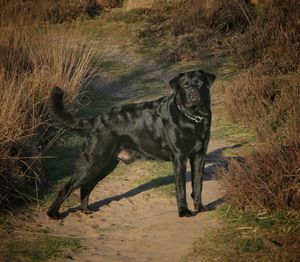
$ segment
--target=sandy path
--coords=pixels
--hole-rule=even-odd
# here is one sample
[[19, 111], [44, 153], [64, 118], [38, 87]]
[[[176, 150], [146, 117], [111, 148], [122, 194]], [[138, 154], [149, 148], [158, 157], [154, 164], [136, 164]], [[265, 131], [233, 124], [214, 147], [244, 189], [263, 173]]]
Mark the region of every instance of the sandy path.
[[[218, 226], [218, 221], [208, 212], [200, 213], [194, 217], [186, 218], [179, 218], [177, 214], [177, 208], [175, 196], [171, 198], [162, 197], [153, 189], [147, 190], [142, 187], [136, 187], [135, 180], [141, 175], [132, 173], [115, 180], [99, 184], [92, 193], [90, 203], [99, 210], [87, 216], [78, 211], [68, 213], [64, 220], [58, 221], [51, 220], [41, 213], [36, 222], [43, 224], [44, 229], [53, 234], [79, 237], [86, 249], [77, 253], [69, 253], [64, 257], [54, 261], [138, 261], [182, 261], [192, 248], [193, 242], [201, 237], [207, 229]], [[212, 206], [221, 202], [222, 192], [220, 185], [213, 175], [214, 166], [220, 159], [215, 152], [223, 146], [216, 141], [211, 141], [209, 150], [208, 163], [206, 168], [207, 174], [204, 182], [203, 197], [204, 203]], [[187, 181], [187, 191], [189, 196], [191, 192], [191, 184]], [[188, 203], [192, 209], [192, 200], [188, 196]]]

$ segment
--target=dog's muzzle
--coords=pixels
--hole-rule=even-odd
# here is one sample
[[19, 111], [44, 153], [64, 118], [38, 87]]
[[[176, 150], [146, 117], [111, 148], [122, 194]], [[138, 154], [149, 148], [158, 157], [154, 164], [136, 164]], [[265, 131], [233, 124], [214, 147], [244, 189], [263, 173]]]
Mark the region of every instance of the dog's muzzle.
[[193, 106], [199, 105], [200, 101], [199, 95], [197, 90], [193, 88], [192, 88], [187, 91], [187, 99], [186, 106], [189, 108]]

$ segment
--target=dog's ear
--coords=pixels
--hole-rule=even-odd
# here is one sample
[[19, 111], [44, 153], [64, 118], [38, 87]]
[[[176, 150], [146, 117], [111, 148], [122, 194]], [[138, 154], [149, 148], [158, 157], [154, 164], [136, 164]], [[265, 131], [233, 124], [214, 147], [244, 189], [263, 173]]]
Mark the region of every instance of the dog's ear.
[[178, 86], [178, 77], [174, 77], [169, 83], [170, 86], [173, 92], [177, 92]]
[[180, 77], [184, 74], [182, 73], [179, 74], [179, 75], [175, 77], [171, 80], [170, 80], [169, 84], [172, 90], [172, 91], [176, 93], [178, 89], [179, 85], [179, 81]]
[[205, 77], [208, 83], [208, 88], [211, 87], [211, 86], [215, 80], [216, 78], [217, 77], [213, 74], [206, 72], [202, 70], [199, 70]]

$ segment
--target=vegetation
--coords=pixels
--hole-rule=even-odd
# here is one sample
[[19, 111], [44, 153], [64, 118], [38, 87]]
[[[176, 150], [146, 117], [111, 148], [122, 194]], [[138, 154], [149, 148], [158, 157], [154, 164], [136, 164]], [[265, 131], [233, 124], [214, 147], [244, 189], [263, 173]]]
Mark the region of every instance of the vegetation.
[[[62, 254], [65, 249], [69, 249], [73, 252], [79, 251], [82, 247], [80, 243], [79, 239], [75, 238], [56, 236], [45, 235], [37, 233], [33, 234], [28, 233], [28, 234], [24, 236], [21, 233], [17, 236], [11, 241], [1, 241], [1, 248], [0, 259], [5, 262], [12, 261], [31, 261], [33, 262], [46, 261], [51, 258], [56, 258], [62, 255]], [[26, 238], [26, 243], [24, 246], [24, 237]]]
[[187, 256], [185, 261], [195, 261], [199, 260], [206, 261], [210, 261], [214, 260], [219, 261], [297, 261], [300, 255], [299, 250], [299, 220], [296, 220], [287, 214], [278, 212], [271, 215], [263, 212], [258, 214], [254, 212], [249, 212], [243, 215], [228, 206], [224, 206], [223, 208], [218, 210], [216, 214], [213, 214], [212, 218], [216, 216], [226, 221], [226, 225], [217, 228], [209, 231], [198, 241], [195, 242], [193, 248]]
[[258, 211], [265, 210], [269, 212], [276, 210], [296, 212], [299, 217], [299, 206], [294, 201], [299, 203], [300, 185], [300, 176], [298, 164], [300, 155], [299, 146], [300, 120], [299, 85], [300, 81], [299, 74], [299, 36], [296, 36], [296, 25], [293, 21], [296, 16], [295, 10], [289, 7], [294, 5], [295, 1], [273, 1], [272, 5], [267, 9], [261, 6], [260, 13], [245, 32], [238, 38], [240, 49], [235, 54], [235, 58], [241, 66], [248, 66], [248, 70], [239, 76], [225, 91], [225, 106], [229, 117], [236, 122], [242, 122], [255, 133], [258, 141], [262, 143], [259, 153], [248, 157], [242, 162], [231, 161], [228, 170], [221, 170], [220, 174], [225, 184], [230, 201], [237, 207], [241, 209], [253, 209]]
[[[59, 27], [41, 23], [37, 28], [36, 23], [40, 23], [39, 17], [28, 22], [27, 20], [28, 12], [26, 3], [31, 1], [24, 2], [24, 6], [19, 6], [18, 12], [14, 13], [15, 9], [15, 1], [8, 2], [0, 6], [7, 9], [1, 12], [0, 61], [0, 93], [2, 98], [0, 104], [0, 189], [0, 206], [11, 204], [12, 199], [21, 199], [26, 202], [38, 196], [38, 186], [42, 179], [41, 159], [50, 145], [54, 142], [56, 136], [49, 136], [50, 124], [45, 106], [49, 91], [56, 85], [63, 87], [68, 94], [68, 103], [75, 100], [79, 90], [86, 84], [95, 72], [95, 59], [98, 55], [94, 44], [89, 43], [73, 30], [61, 32]], [[14, 22], [25, 20], [29, 23], [21, 24]], [[31, 193], [32, 184], [35, 188], [35, 194]], [[15, 19], [9, 20], [13, 15], [18, 15]]]

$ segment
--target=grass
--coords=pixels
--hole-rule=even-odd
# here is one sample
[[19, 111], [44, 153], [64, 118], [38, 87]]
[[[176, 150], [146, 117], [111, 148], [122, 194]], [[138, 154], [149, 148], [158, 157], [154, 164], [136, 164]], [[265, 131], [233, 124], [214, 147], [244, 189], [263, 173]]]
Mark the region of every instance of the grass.
[[211, 215], [227, 222], [222, 224], [221, 228], [210, 230], [200, 239], [195, 242], [192, 249], [185, 259], [185, 261], [193, 261], [197, 260], [204, 261], [297, 261], [300, 255], [299, 250], [300, 239], [299, 235], [300, 229], [300, 222], [292, 217], [284, 213], [262, 213], [258, 215], [254, 213], [241, 213], [228, 206], [224, 206]]
[[212, 139], [218, 140], [222, 140], [234, 143], [243, 143], [248, 142], [255, 141], [255, 137], [254, 135], [250, 133], [249, 129], [248, 129], [241, 124], [231, 122], [231, 121], [223, 117], [215, 116], [213, 120], [212, 133]]
[[112, 224], [112, 225], [105, 227], [101, 227], [97, 225], [93, 226], [93, 227], [97, 232], [101, 234], [110, 233], [116, 232], [124, 230], [129, 230], [135, 228], [132, 226], [128, 225], [124, 225]]
[[171, 163], [167, 162], [147, 161], [138, 161], [133, 168], [138, 172], [142, 173], [141, 177], [135, 182], [139, 185], [147, 185], [152, 188], [158, 193], [162, 196], [167, 197], [175, 197], [175, 178], [173, 174], [172, 167]]
[[[37, 262], [49, 260], [50, 258], [54, 259], [63, 256], [69, 252], [77, 252], [83, 249], [79, 239], [75, 238], [56, 236], [45, 235], [37, 233], [27, 232], [27, 234], [18, 234], [18, 236], [14, 236], [11, 240], [4, 242], [2, 239], [1, 243], [0, 260], [4, 262], [15, 261]], [[24, 242], [24, 238], [26, 239], [26, 243]]]

